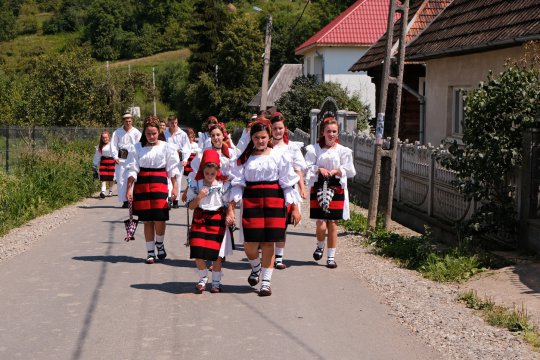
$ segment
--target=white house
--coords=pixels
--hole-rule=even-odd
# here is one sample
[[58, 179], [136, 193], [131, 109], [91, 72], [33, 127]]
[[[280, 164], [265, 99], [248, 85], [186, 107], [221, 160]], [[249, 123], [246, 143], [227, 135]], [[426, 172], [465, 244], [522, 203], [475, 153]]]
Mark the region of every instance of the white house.
[[358, 93], [362, 101], [370, 106], [371, 114], [375, 114], [375, 86], [366, 72], [359, 72], [353, 73], [348, 70], [386, 30], [389, 5], [389, 0], [358, 0], [346, 10], [317, 33], [295, 49], [295, 54], [303, 56], [303, 67], [304, 75], [316, 75], [319, 81], [330, 82], [337, 82], [347, 89], [350, 94]]

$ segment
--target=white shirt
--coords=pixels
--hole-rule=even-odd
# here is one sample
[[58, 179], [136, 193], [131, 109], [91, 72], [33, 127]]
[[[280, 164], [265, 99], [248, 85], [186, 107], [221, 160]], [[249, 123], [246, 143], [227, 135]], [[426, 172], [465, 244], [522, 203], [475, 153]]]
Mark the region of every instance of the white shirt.
[[290, 157], [285, 153], [272, 149], [269, 155], [251, 155], [243, 165], [233, 165], [231, 175], [231, 182], [233, 186], [231, 196], [234, 201], [238, 203], [242, 197], [243, 189], [246, 185], [246, 182], [273, 181], [279, 181], [280, 186], [284, 192], [285, 202], [288, 204], [298, 204], [302, 201], [294, 186], [299, 181], [299, 177], [294, 171]]
[[274, 145], [273, 150], [279, 152], [287, 152], [290, 157], [292, 161], [293, 167], [295, 171], [305, 171], [307, 168], [307, 164], [301, 151], [301, 148], [305, 145], [301, 142], [297, 142], [289, 141], [288, 144], [283, 143], [279, 145]]
[[105, 145], [104, 145], [102, 149], [102, 152], [99, 152], [99, 146], [96, 146], [96, 148], [93, 160], [93, 165], [97, 167], [100, 163], [101, 157], [113, 157], [111, 144], [109, 143]]
[[167, 128], [164, 133], [167, 142], [173, 145], [177, 151], [182, 153], [182, 157], [183, 161], [187, 161], [191, 152], [191, 147], [189, 138], [186, 132], [179, 128], [177, 130], [174, 134], [171, 134], [170, 130]]
[[197, 180], [189, 181], [188, 184], [187, 203], [191, 202], [199, 193], [204, 187], [209, 188], [209, 193], [200, 200], [198, 207], [204, 210], [214, 211], [228, 205], [230, 192], [231, 183], [224, 183], [221, 181], [217, 181], [216, 185], [208, 186], [204, 185], [204, 180]]
[[[229, 152], [230, 158], [226, 157], [223, 153], [219, 152], [218, 153], [220, 157], [220, 169], [221, 173], [225, 176], [230, 177], [231, 173], [231, 168], [237, 157], [237, 153], [236, 148], [229, 148]], [[193, 174], [193, 179], [199, 168], [201, 162], [204, 151], [208, 149], [212, 149], [211, 145], [210, 147], [206, 148], [199, 152], [195, 158], [191, 161], [191, 167], [194, 171], [189, 175]]]
[[141, 168], [149, 168], [158, 169], [165, 168], [167, 172], [167, 176], [171, 178], [180, 174], [178, 167], [179, 159], [176, 149], [172, 145], [159, 140], [157, 145], [143, 147], [141, 143], [137, 143], [129, 154], [127, 159], [126, 178], [133, 177], [137, 180], [137, 175]]
[[342, 174], [340, 181], [341, 186], [345, 189], [347, 188], [347, 178], [351, 178], [355, 176], [356, 172], [353, 161], [352, 150], [338, 143], [335, 148], [325, 148], [323, 149], [317, 144], [306, 146], [306, 153], [305, 158], [308, 168], [306, 179], [309, 187], [313, 186], [319, 177], [318, 168], [323, 168], [327, 170], [340, 170]]
[[237, 147], [240, 154], [245, 150], [250, 141], [250, 129], [245, 128], [243, 131], [241, 136], [236, 147]]
[[[142, 135], [140, 131], [133, 127], [127, 132], [123, 127], [121, 127], [114, 131], [111, 139], [112, 153], [115, 160], [118, 160], [118, 149], [127, 149], [129, 152], [133, 145], [139, 142]], [[124, 159], [120, 159], [120, 161], [124, 162]]]

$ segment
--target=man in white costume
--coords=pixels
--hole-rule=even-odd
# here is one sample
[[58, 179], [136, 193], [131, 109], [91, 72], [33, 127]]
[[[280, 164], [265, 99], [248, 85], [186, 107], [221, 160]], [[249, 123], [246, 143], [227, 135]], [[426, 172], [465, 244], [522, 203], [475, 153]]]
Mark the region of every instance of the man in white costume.
[[127, 179], [125, 178], [126, 160], [128, 153], [133, 150], [133, 145], [140, 141], [141, 136], [141, 132], [132, 126], [132, 115], [126, 112], [123, 116], [123, 126], [114, 131], [111, 142], [112, 154], [116, 162], [115, 169], [115, 176], [117, 183], [118, 200], [122, 203], [122, 208], [127, 208], [128, 206], [127, 200], [125, 195], [126, 193]]
[[[170, 115], [168, 118], [168, 127], [164, 133], [166, 139], [168, 143], [172, 144], [179, 154], [181, 159], [179, 166], [179, 175], [177, 175], [177, 180], [178, 188], [181, 189], [181, 183], [183, 171], [183, 167], [187, 164], [187, 161], [191, 153], [191, 147], [189, 138], [186, 132], [179, 128], [178, 123], [178, 118], [174, 115]], [[173, 202], [173, 208], [178, 208], [178, 200], [174, 199]]]

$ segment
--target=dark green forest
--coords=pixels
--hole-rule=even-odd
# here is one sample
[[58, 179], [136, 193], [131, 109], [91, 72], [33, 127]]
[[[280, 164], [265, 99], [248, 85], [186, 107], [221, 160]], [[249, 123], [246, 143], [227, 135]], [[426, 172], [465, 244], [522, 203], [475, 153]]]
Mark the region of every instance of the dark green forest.
[[[250, 112], [246, 105], [259, 89], [262, 72], [262, 54], [264, 50], [264, 37], [268, 12], [273, 15], [271, 75], [284, 63], [299, 63], [293, 50], [352, 4], [355, 0], [277, 0], [273, 1], [161, 0], [0, 0], [0, 123], [7, 124], [79, 126], [109, 126], [118, 124], [119, 115], [132, 104], [156, 96], [165, 110], [177, 113], [183, 122], [195, 126], [209, 114], [214, 114], [227, 121], [244, 120]], [[156, 64], [156, 92], [152, 86], [152, 75], [148, 68], [113, 66], [117, 62], [185, 49], [188, 56]], [[108, 72], [104, 70], [106, 60], [113, 64]], [[262, 8], [265, 12], [254, 12], [253, 5]], [[40, 45], [30, 46], [40, 40]]]

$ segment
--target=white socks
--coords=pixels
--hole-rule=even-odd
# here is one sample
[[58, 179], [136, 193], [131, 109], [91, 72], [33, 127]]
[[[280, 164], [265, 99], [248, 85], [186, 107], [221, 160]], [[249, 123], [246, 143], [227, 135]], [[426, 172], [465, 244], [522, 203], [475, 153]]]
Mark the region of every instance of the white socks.
[[322, 241], [317, 241], [317, 247], [321, 249], [324, 249], [325, 247], [325, 242], [324, 240]]
[[328, 248], [327, 253], [327, 260], [330, 261], [334, 261], [335, 251], [336, 253], [336, 248]]
[[275, 262], [277, 263], [281, 263], [283, 262], [284, 248], [278, 247], [276, 245], [275, 250]]
[[155, 243], [152, 241], [148, 241], [150, 242], [146, 242], [147, 252], [148, 252], [148, 256], [152, 256], [155, 257]]
[[257, 259], [250, 260], [248, 259], [251, 266], [253, 272], [259, 272], [261, 269], [261, 263], [259, 258], [255, 258]]
[[213, 271], [212, 274], [212, 287], [215, 288], [219, 288], [221, 279], [223, 274], [220, 270], [219, 272]]
[[262, 281], [261, 286], [270, 286], [271, 279], [273, 271], [273, 268], [261, 268], [261, 279]]
[[206, 284], [208, 280], [208, 269], [203, 269], [205, 270], [197, 270], [197, 272], [199, 276], [199, 283], [201, 283]]
[[165, 235], [157, 235], [156, 233], [155, 240], [155, 245], [158, 251], [158, 254], [161, 255], [165, 253], [164, 245], [163, 244]]

